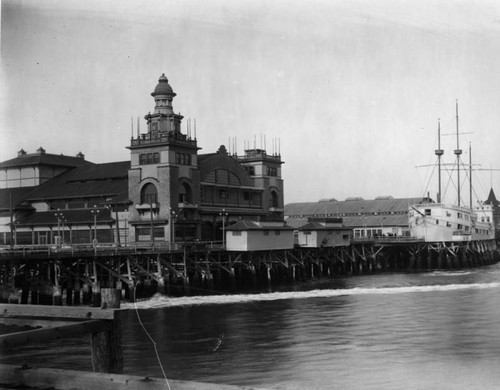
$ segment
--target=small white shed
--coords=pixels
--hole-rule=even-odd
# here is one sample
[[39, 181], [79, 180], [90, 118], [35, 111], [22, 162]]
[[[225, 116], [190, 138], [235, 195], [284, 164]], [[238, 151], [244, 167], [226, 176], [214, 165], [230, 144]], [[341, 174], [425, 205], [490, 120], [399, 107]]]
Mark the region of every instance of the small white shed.
[[232, 251], [248, 251], [292, 249], [294, 244], [293, 229], [283, 222], [265, 222], [247, 221], [243, 220], [226, 228], [226, 249]]
[[342, 220], [338, 218], [323, 218], [319, 219], [309, 219], [309, 222], [298, 229], [298, 245], [304, 247], [331, 247], [348, 246], [350, 243], [350, 239], [351, 229], [342, 225]]

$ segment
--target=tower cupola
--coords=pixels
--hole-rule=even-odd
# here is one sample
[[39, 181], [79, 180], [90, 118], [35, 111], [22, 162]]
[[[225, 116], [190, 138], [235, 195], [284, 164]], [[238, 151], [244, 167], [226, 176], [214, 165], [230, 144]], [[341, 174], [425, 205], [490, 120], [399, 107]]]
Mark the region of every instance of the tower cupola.
[[155, 102], [155, 106], [154, 113], [173, 114], [172, 100], [177, 95], [173, 91], [172, 87], [169, 85], [167, 77], [163, 73], [159, 79], [157, 85], [154, 90], [151, 94], [154, 98]]

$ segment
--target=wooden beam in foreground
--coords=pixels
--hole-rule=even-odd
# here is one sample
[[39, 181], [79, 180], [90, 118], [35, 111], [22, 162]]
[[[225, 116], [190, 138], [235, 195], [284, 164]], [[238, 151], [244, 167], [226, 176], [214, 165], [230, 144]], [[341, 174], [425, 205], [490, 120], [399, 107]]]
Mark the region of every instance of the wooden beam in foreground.
[[5, 317], [23, 316], [24, 317], [60, 318], [83, 319], [107, 319], [112, 320], [116, 318], [115, 313], [120, 310], [114, 309], [104, 309], [89, 307], [54, 306], [34, 305], [6, 304], [0, 304], [0, 318]]
[[86, 321], [72, 323], [69, 322], [63, 325], [52, 327], [42, 328], [0, 335], [0, 350], [4, 348], [10, 348], [31, 343], [44, 342], [51, 339], [66, 337], [70, 337], [78, 335], [90, 333], [91, 334], [110, 330], [112, 323], [101, 320], [92, 320]]
[[[60, 390], [68, 390], [72, 389], [87, 390], [121, 390], [125, 389], [144, 390], [163, 390], [168, 389], [165, 379], [115, 374], [96, 373], [80, 371], [45, 368], [26, 368], [9, 365], [0, 365], [0, 385], [8, 385], [13, 387], [22, 386], [38, 388], [54, 388]], [[170, 388], [174, 390], [258, 390], [256, 388], [196, 382], [173, 380], [169, 380]]]
[[69, 307], [25, 305], [0, 304], [0, 324], [36, 327], [41, 325], [44, 328], [28, 330], [0, 335], [0, 351], [21, 345], [39, 342], [44, 342], [49, 339], [76, 336], [86, 334], [90, 335], [92, 366], [94, 371], [98, 372], [119, 373], [123, 372], [123, 360], [121, 326], [121, 311], [117, 309], [102, 309], [83, 307]]

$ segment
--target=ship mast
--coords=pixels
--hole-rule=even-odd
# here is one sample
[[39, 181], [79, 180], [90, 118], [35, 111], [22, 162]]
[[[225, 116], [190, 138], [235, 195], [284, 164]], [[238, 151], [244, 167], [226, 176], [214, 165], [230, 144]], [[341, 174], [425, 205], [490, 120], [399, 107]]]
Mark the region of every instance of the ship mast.
[[441, 203], [441, 157], [444, 153], [445, 152], [441, 149], [440, 134], [440, 120], [438, 117], [438, 149], [435, 150], [435, 153], [438, 157], [438, 186], [437, 203]]
[[454, 153], [457, 157], [457, 182], [458, 202], [458, 206], [460, 206], [460, 155], [462, 154], [462, 150], [459, 147], [459, 127], [458, 106], [458, 99], [456, 102], [456, 130], [457, 144], [457, 148], [458, 149], [454, 150]]
[[471, 144], [469, 141], [469, 174], [470, 190], [469, 188], [470, 194], [470, 209], [472, 212], [473, 204], [472, 195], [473, 191], [472, 182], [472, 163], [471, 148]]

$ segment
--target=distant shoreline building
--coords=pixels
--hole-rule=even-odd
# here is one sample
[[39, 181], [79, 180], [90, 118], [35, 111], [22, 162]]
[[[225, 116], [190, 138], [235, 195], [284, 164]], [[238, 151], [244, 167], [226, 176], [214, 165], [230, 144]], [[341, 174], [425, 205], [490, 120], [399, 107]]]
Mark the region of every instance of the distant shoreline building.
[[172, 102], [176, 95], [163, 73], [152, 94], [155, 104], [153, 112], [145, 115], [146, 131], [130, 138], [130, 161], [95, 164], [86, 160], [81, 152], [75, 157], [45, 153], [42, 147], [35, 153], [29, 154], [21, 150], [16, 158], [0, 163], [0, 245], [33, 245], [107, 243], [120, 244], [201, 240], [206, 241], [222, 241], [222, 228], [243, 220], [254, 221], [284, 221], [284, 190], [281, 168], [283, 162], [279, 153], [268, 154], [264, 149], [245, 149], [244, 155], [230, 154], [223, 145], [214, 153], [200, 154], [195, 132], [188, 128], [187, 135], [181, 131], [183, 116], [174, 112]]

